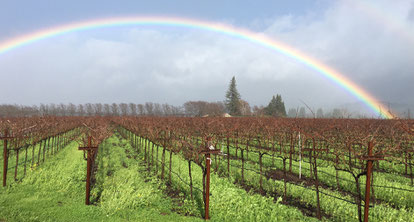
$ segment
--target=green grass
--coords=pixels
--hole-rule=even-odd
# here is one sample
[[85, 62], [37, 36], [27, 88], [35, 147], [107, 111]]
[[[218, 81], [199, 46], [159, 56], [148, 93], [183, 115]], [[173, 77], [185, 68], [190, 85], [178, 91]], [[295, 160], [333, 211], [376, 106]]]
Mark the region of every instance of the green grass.
[[[385, 202], [401, 208], [414, 208], [414, 193], [406, 191], [396, 190], [380, 187], [375, 187], [375, 196]], [[383, 173], [379, 172], [374, 172], [374, 185], [386, 186], [412, 190], [414, 189], [410, 184], [410, 180], [398, 174]], [[317, 175], [319, 180], [333, 188], [336, 188], [336, 180], [334, 176], [336, 172], [334, 167], [330, 162], [319, 161], [318, 170], [331, 174], [329, 175], [321, 172]], [[354, 193], [356, 193], [356, 188], [353, 177], [348, 172], [338, 171], [339, 180], [341, 189]], [[273, 165], [272, 158], [266, 155], [262, 158], [264, 171], [271, 169], [278, 169], [283, 170], [283, 161], [275, 156]], [[250, 165], [252, 169], [259, 170], [259, 154], [254, 152], [249, 152], [249, 160], [252, 164]], [[310, 178], [310, 168], [309, 163], [302, 162], [302, 175]], [[298, 175], [299, 173], [299, 162], [294, 160], [293, 159], [292, 172]], [[365, 176], [362, 176], [360, 182], [362, 188], [362, 195], [365, 195]], [[236, 153], [234, 147], [230, 147], [230, 154], [234, 157]], [[236, 165], [241, 165], [241, 160], [239, 160], [234, 163]], [[286, 167], [288, 168], [289, 164], [287, 159]], [[246, 160], [246, 151], [243, 156]], [[238, 158], [240, 158], [240, 150], [238, 153]], [[223, 147], [224, 152], [228, 150]], [[307, 158], [306, 161], [310, 161]]]
[[[210, 220], [213, 221], [318, 221], [314, 218], [305, 216], [297, 209], [274, 201], [272, 197], [266, 197], [258, 194], [248, 193], [242, 188], [225, 178], [222, 178], [212, 172], [210, 188], [211, 189], [210, 206]], [[182, 182], [175, 174], [172, 174], [172, 183], [185, 194], [185, 200], [188, 204], [186, 208], [189, 213], [196, 214], [202, 218], [203, 207], [202, 209], [202, 197], [201, 192], [194, 189], [195, 199], [193, 203], [190, 198], [189, 189], [188, 162], [180, 155], [172, 154], [172, 171], [176, 172], [186, 183]], [[192, 162], [192, 169], [193, 185], [201, 189], [202, 187], [202, 171], [200, 167]], [[166, 178], [168, 178], [169, 150], [166, 150]], [[160, 147], [158, 153], [159, 160], [161, 160], [162, 148]], [[156, 152], [154, 149], [154, 158], [156, 158]], [[141, 160], [143, 155], [141, 152]]]
[[[165, 182], [168, 178], [169, 151], [166, 152], [166, 180], [161, 181], [154, 170], [148, 172], [146, 164], [143, 160], [143, 153], [138, 153], [126, 140], [114, 135], [102, 143], [99, 149], [97, 161], [98, 168], [95, 186], [92, 190], [92, 205], [88, 206], [84, 205], [86, 164], [82, 151], [78, 151], [76, 143], [72, 143], [63, 149], [40, 165], [28, 170], [26, 177], [18, 182], [11, 182], [6, 188], [0, 187], [0, 221], [202, 221], [203, 211], [203, 202], [201, 192], [194, 188], [194, 200], [191, 200], [189, 192], [188, 162], [179, 154], [172, 154], [172, 170], [177, 173], [185, 182], [181, 181], [176, 175], [172, 173], [172, 187], [180, 191], [179, 197], [173, 199], [165, 194], [166, 186]], [[231, 179], [221, 177], [215, 173], [211, 173], [210, 221], [318, 221], [314, 218], [304, 216], [298, 209], [281, 204], [272, 197], [247, 192], [242, 188], [234, 184], [235, 180], [240, 180], [240, 169], [231, 167]], [[332, 221], [351, 221], [356, 219], [356, 209], [355, 205], [345, 203], [322, 195], [322, 209], [333, 216]], [[376, 205], [370, 212], [370, 220], [375, 221], [408, 221], [413, 220], [413, 211], [404, 209], [396, 210], [383, 205]], [[289, 184], [287, 195], [301, 199], [305, 202], [315, 206], [315, 192], [295, 185]], [[191, 163], [194, 187], [202, 188], [202, 170], [197, 164]], [[264, 180], [264, 189], [270, 191], [277, 191], [282, 194], [283, 181]], [[245, 171], [246, 182], [257, 187], [259, 178], [257, 174]], [[226, 161], [222, 160], [220, 165], [221, 171], [226, 171]], [[246, 163], [246, 167], [256, 168], [258, 164]], [[335, 196], [341, 195], [334, 191], [323, 190]], [[162, 148], [158, 149], [158, 157], [161, 161]], [[240, 164], [240, 161], [232, 160], [232, 164]]]
[[[137, 192], [129, 192], [128, 196], [135, 197], [126, 200], [134, 199], [143, 202], [150, 202], [151, 206], [121, 204], [120, 199], [111, 200], [111, 193], [120, 192], [120, 190], [104, 190], [107, 194], [102, 193], [102, 202], [96, 206], [92, 205], [88, 206], [84, 205], [85, 197], [85, 181], [86, 161], [84, 161], [82, 152], [77, 150], [77, 143], [71, 143], [53, 158], [46, 160], [47, 161], [25, 177], [21, 183], [15, 183], [5, 188], [0, 188], [0, 221], [182, 221], [189, 220], [193, 221], [197, 219], [185, 217], [169, 211], [169, 201], [161, 192], [157, 191], [156, 185], [143, 182], [143, 178], [138, 175], [137, 169], [131, 167], [129, 172], [123, 170], [115, 171], [112, 179], [107, 178], [105, 182], [114, 181], [103, 188], [108, 188], [113, 186], [119, 188], [123, 186], [127, 186], [131, 189], [139, 188]], [[119, 206], [125, 206], [118, 210], [110, 206], [116, 202], [120, 203]], [[117, 149], [105, 143], [102, 149]], [[142, 194], [147, 192], [147, 199], [140, 197], [135, 194]], [[117, 138], [111, 138], [108, 140], [110, 145]], [[125, 180], [130, 180], [130, 183], [125, 183]]]
[[[402, 207], [398, 210], [392, 208], [385, 204], [376, 205], [370, 211], [370, 220], [375, 221], [414, 221], [414, 210], [403, 207], [406, 204], [412, 204], [411, 196], [404, 195], [388, 192], [387, 194], [380, 189], [376, 189], [376, 195], [380, 194], [384, 195], [397, 195], [404, 198], [399, 200], [387, 199], [391, 202], [397, 203]], [[353, 221], [358, 219], [357, 209], [356, 205], [352, 204], [321, 194], [321, 209], [332, 216], [332, 218], [323, 220], [342, 221]], [[292, 184], [288, 184], [288, 196], [300, 199], [304, 203], [308, 204], [312, 206], [316, 206], [315, 191]], [[263, 177], [263, 186], [266, 191], [271, 191], [283, 194], [283, 181], [268, 180]], [[257, 188], [258, 188], [260, 175], [246, 170], [245, 175], [246, 183]], [[231, 166], [231, 175], [230, 180], [224, 179], [228, 185], [226, 187], [233, 185], [234, 181], [239, 181], [241, 176], [241, 167], [235, 167]], [[249, 153], [249, 158], [253, 161], [246, 163], [245, 167], [259, 171], [258, 164], [253, 163], [259, 160], [256, 153]], [[343, 197], [341, 193], [331, 190], [320, 188], [320, 190], [331, 195], [343, 198], [354, 203], [354, 198], [348, 197]], [[226, 174], [227, 170], [227, 158], [221, 159], [220, 171]], [[174, 154], [173, 159], [173, 167], [180, 167], [176, 170], [184, 169], [184, 176], [186, 176], [186, 166], [178, 164]], [[270, 158], [264, 158], [264, 170], [271, 167], [272, 163]], [[387, 182], [380, 180], [382, 175], [380, 173], [376, 178], [377, 183], [389, 183], [390, 178]], [[231, 160], [231, 165], [241, 165], [241, 160]], [[282, 168], [280, 161], [274, 161], [278, 169]], [[346, 184], [348, 189], [353, 190], [354, 183]], [[230, 204], [222, 206], [229, 206], [237, 207], [237, 203], [229, 202]], [[237, 202], [247, 205], [249, 201], [241, 200]], [[220, 189], [219, 192], [226, 194], [229, 191]], [[198, 172], [200, 168], [194, 164], [193, 169], [197, 169], [196, 172]], [[320, 178], [324, 181], [331, 178], [325, 178], [323, 174]], [[304, 175], [309, 176], [309, 171], [303, 171]], [[232, 156], [235, 154], [235, 150], [230, 148]], [[213, 188], [218, 182], [216, 181], [211, 183]], [[309, 164], [304, 164], [303, 167], [307, 168]], [[200, 176], [196, 181], [201, 181], [201, 173]], [[211, 216], [215, 212], [212, 207]], [[333, 187], [336, 181], [331, 181]], [[215, 169], [215, 160], [212, 166]], [[327, 166], [325, 170], [332, 169]], [[242, 212], [247, 209], [240, 208]], [[233, 198], [238, 195], [231, 195]], [[201, 183], [197, 185], [201, 188]], [[295, 172], [296, 170], [294, 166], [293, 171]], [[180, 156], [177, 156], [179, 162]], [[181, 182], [177, 180], [178, 185]], [[214, 174], [211, 178], [215, 178]], [[166, 161], [168, 164], [168, 157]], [[183, 188], [185, 191], [185, 184]], [[236, 220], [240, 218], [233, 218]], [[334, 174], [334, 171], [330, 173]]]

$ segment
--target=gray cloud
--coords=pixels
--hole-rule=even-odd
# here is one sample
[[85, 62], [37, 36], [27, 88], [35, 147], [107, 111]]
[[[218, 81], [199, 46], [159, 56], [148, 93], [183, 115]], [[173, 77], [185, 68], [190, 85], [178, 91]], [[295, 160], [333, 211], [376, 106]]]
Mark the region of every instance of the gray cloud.
[[[302, 106], [301, 99], [314, 108], [320, 107], [331, 108], [345, 104], [358, 103], [356, 99], [324, 77], [297, 61], [266, 48], [238, 39], [206, 31], [177, 28], [153, 27], [124, 27], [75, 33], [42, 41], [0, 56], [0, 77], [7, 80], [7, 85], [0, 87], [1, 102], [28, 104], [70, 102], [78, 103], [93, 102], [131, 102], [142, 103], [149, 101], [164, 103], [181, 104], [188, 100], [203, 100], [216, 101], [223, 100], [230, 78], [235, 74], [242, 97], [252, 104], [261, 104], [266, 105], [273, 94], [282, 94], [288, 108]], [[414, 92], [413, 66], [414, 48], [411, 39], [399, 34], [398, 30], [387, 28], [361, 10], [343, 1], [339, 1], [322, 14], [289, 15], [251, 23], [257, 28], [266, 24], [263, 32], [302, 51], [336, 69], [381, 100], [394, 103], [413, 104], [412, 96]], [[385, 9], [389, 15], [399, 14], [395, 18], [402, 27], [410, 27], [410, 10], [401, 6], [411, 5], [413, 1], [402, 1], [401, 5], [394, 2], [382, 1], [377, 7]], [[411, 31], [404, 30], [409, 37]]]

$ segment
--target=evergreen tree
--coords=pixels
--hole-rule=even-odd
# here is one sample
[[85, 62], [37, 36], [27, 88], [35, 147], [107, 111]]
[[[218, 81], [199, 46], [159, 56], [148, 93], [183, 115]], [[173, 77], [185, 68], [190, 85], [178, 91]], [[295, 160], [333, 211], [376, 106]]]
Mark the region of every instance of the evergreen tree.
[[233, 76], [230, 83], [228, 90], [226, 93], [226, 102], [225, 100], [226, 107], [230, 115], [234, 115], [235, 116], [237, 115], [241, 115], [241, 105], [240, 100], [241, 98], [239, 93], [237, 90], [236, 85], [236, 81], [234, 76]]
[[284, 103], [282, 100], [281, 95], [277, 94], [276, 96], [273, 96], [267, 107], [265, 109], [266, 114], [269, 115], [277, 117], [284, 117], [286, 116], [286, 112]]

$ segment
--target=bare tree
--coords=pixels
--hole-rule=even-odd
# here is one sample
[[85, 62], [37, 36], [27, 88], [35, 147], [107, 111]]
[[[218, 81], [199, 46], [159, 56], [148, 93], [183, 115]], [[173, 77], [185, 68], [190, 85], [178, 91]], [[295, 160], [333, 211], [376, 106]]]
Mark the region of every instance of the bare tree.
[[172, 114], [172, 109], [170, 105], [165, 103], [166, 104], [162, 104], [162, 111], [165, 116], [171, 116]]
[[127, 116], [128, 114], [128, 104], [124, 103], [120, 103], [119, 106], [120, 112], [122, 116]]
[[92, 104], [90, 103], [89, 103], [85, 104], [85, 105], [87, 116], [93, 116], [94, 114], [94, 108]]
[[76, 105], [72, 104], [74, 103], [69, 103], [67, 106], [68, 111], [68, 115], [73, 116], [75, 116], [76, 112]]
[[256, 116], [263, 116], [265, 114], [265, 110], [263, 106], [262, 105], [260, 106], [256, 106], [256, 104], [253, 108], [253, 115]]
[[85, 110], [83, 105], [81, 104], [79, 104], [78, 107], [78, 115], [80, 116], [84, 116], [85, 114]]
[[306, 118], [306, 111], [305, 107], [300, 107], [298, 114], [298, 117], [301, 118]]
[[107, 116], [111, 115], [111, 108], [109, 104], [105, 103], [103, 106], [104, 111], [104, 115]]
[[175, 116], [179, 116], [183, 115], [183, 107], [175, 106], [171, 106], [172, 111], [172, 115]]
[[159, 103], [154, 103], [154, 115], [157, 116], [162, 116], [163, 114], [161, 106]]
[[322, 108], [319, 108], [316, 113], [316, 117], [319, 118], [324, 118], [324, 116]]
[[154, 115], [154, 104], [151, 102], [146, 102], [145, 105], [146, 114], [151, 116]]
[[66, 105], [62, 103], [60, 103], [59, 106], [59, 115], [62, 116], [67, 116], [68, 114], [68, 110]]
[[57, 116], [58, 112], [58, 110], [56, 106], [56, 104], [52, 103], [49, 105], [49, 110], [50, 110], [49, 114], [53, 116]]
[[137, 114], [137, 104], [133, 103], [129, 103], [129, 107], [130, 113], [131, 115], [136, 116]]
[[111, 108], [111, 114], [114, 116], [118, 116], [119, 115], [119, 111], [118, 104], [114, 103], [112, 103]]
[[94, 106], [95, 114], [97, 116], [101, 116], [103, 115], [102, 111], [103, 113], [103, 105], [100, 103], [96, 103], [92, 106]]
[[138, 110], [138, 114], [141, 115], [145, 115], [145, 109], [144, 105], [140, 104], [137, 105]]
[[252, 115], [251, 108], [248, 102], [244, 100], [240, 100], [241, 114], [243, 116], [250, 116]]
[[47, 104], [45, 104], [41, 103], [40, 106], [40, 112], [42, 116], [46, 116], [49, 115], [49, 109]]

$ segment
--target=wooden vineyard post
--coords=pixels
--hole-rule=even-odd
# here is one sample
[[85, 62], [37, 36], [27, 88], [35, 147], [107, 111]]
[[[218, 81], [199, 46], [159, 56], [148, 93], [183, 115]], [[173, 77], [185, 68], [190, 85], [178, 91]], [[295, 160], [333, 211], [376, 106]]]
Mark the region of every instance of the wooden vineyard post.
[[82, 150], [86, 150], [87, 152], [87, 170], [86, 187], [86, 193], [85, 204], [88, 205], [90, 204], [90, 186], [91, 174], [93, 157], [98, 147], [92, 147], [91, 136], [89, 136], [88, 139], [88, 146], [86, 147], [80, 147], [77, 149]]
[[384, 160], [382, 159], [384, 158], [380, 157], [373, 156], [373, 146], [374, 146], [372, 141], [371, 140], [368, 144], [368, 156], [363, 157], [362, 159], [367, 161], [366, 183], [365, 199], [364, 214], [364, 222], [368, 222], [369, 212], [370, 192], [371, 185], [371, 181], [372, 171], [373, 161], [378, 160]]
[[[412, 154], [410, 153], [414, 153], [414, 150], [406, 150], [405, 153], [406, 156], [405, 159], [406, 164], [405, 162], [406, 174], [408, 175], [409, 175], [410, 179], [411, 183], [411, 186], [413, 186], [413, 175], [412, 164], [411, 160], [412, 158]], [[409, 168], [410, 172], [409, 174], [408, 174], [407, 170], [407, 166]]]
[[210, 149], [200, 152], [201, 154], [205, 154], [206, 160], [206, 178], [205, 203], [205, 220], [209, 220], [209, 204], [210, 186], [210, 170], [211, 160], [210, 155], [213, 154], [218, 154], [222, 151], [213, 149]]
[[[313, 158], [314, 164], [313, 168], [315, 180], [315, 184], [317, 201], [317, 217], [320, 221], [321, 219], [321, 214], [320, 201], [319, 188], [319, 184], [317, 172], [317, 152], [328, 152], [328, 149], [326, 148], [316, 148], [315, 139], [313, 138], [312, 140], [313, 144], [313, 148], [306, 148], [301, 150], [305, 152], [309, 150], [310, 160], [312, 156], [312, 151], [313, 153]], [[312, 166], [310, 169], [311, 173], [312, 171]]]
[[413, 186], [413, 174], [412, 167], [411, 158], [412, 156], [410, 152], [409, 154], [409, 162], [410, 174], [411, 186]]
[[3, 145], [4, 145], [3, 156], [3, 187], [7, 186], [6, 185], [7, 176], [8, 160], [8, 152], [7, 147], [8, 141], [6, 140], [14, 138], [8, 136], [8, 131], [9, 130], [5, 129], [4, 134], [4, 136], [0, 137], [0, 140], [4, 140]]

